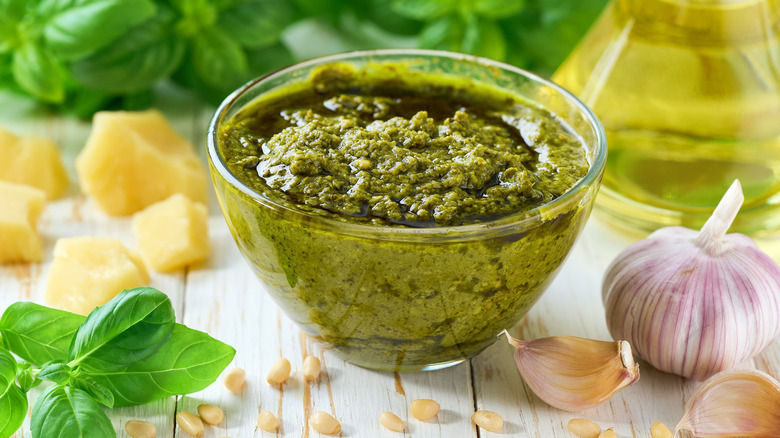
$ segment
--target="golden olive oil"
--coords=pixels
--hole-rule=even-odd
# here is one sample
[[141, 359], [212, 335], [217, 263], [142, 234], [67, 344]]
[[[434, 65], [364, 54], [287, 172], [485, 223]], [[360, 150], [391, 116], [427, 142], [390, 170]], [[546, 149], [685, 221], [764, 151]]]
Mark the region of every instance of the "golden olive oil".
[[780, 0], [616, 0], [608, 7], [588, 34], [555, 74], [553, 80], [576, 94], [596, 112], [607, 132], [609, 155], [598, 206], [619, 223], [650, 230], [667, 225], [701, 226], [734, 179], [740, 178], [745, 192], [745, 204], [732, 229], [749, 233], [768, 232], [780, 229], [780, 8]]

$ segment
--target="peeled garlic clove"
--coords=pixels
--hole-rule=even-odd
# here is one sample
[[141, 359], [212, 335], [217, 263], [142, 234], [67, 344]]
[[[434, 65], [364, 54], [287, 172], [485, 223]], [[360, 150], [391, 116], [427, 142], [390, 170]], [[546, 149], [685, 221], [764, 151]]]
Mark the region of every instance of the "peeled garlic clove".
[[697, 380], [703, 380], [723, 370], [732, 368], [756, 355], [780, 334], [780, 267], [747, 236], [739, 234], [724, 235], [741, 206], [743, 199], [739, 182], [735, 182], [700, 232], [680, 227], [664, 228], [629, 247], [619, 255], [607, 270], [603, 285], [603, 296], [609, 330], [614, 339], [627, 339], [637, 354], [657, 369]]
[[688, 430], [698, 438], [725, 438], [734, 437], [769, 438], [778, 437], [780, 433], [780, 383], [769, 375], [755, 370], [732, 370], [717, 374], [699, 387], [687, 404], [683, 418], [676, 427], [675, 436], [679, 430]]
[[639, 369], [632, 356], [631, 347], [627, 341], [608, 342], [575, 337], [557, 336], [524, 341], [513, 338], [504, 330], [508, 342], [516, 348], [514, 355], [518, 370], [526, 383], [537, 396], [550, 405], [563, 410], [578, 411], [590, 408], [604, 402], [616, 393], [639, 379]]

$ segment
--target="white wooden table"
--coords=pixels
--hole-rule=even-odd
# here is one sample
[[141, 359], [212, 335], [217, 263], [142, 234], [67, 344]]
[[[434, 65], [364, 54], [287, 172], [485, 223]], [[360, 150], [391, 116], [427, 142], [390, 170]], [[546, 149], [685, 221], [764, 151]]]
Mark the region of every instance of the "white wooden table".
[[[309, 429], [306, 418], [315, 410], [333, 414], [343, 425], [342, 437], [393, 437], [402, 435], [382, 428], [377, 420], [382, 411], [393, 411], [408, 423], [404, 437], [437, 437], [446, 438], [504, 436], [529, 437], [570, 437], [565, 425], [573, 417], [584, 417], [597, 422], [604, 428], [613, 426], [619, 437], [649, 437], [650, 424], [658, 419], [672, 428], [681, 417], [684, 405], [697, 383], [656, 371], [643, 362], [640, 381], [599, 407], [574, 414], [551, 408], [532, 394], [515, 369], [511, 347], [501, 339], [471, 361], [440, 371], [401, 374], [366, 370], [344, 362], [305, 335], [275, 306], [238, 252], [212, 194], [209, 223], [212, 253], [207, 263], [173, 274], [152, 273], [151, 285], [170, 295], [181, 323], [204, 331], [238, 349], [233, 365], [247, 370], [247, 385], [241, 395], [230, 394], [219, 381], [202, 392], [136, 407], [112, 409], [109, 414], [120, 437], [126, 437], [123, 424], [134, 418], [156, 423], [159, 437], [188, 437], [173, 424], [176, 411], [193, 410], [204, 401], [224, 408], [227, 416], [220, 427], [207, 427], [205, 437], [316, 437], [320, 434]], [[51, 114], [25, 100], [0, 94], [0, 124], [19, 134], [34, 134], [54, 138], [63, 150], [72, 180], [68, 197], [49, 204], [39, 224], [46, 254], [44, 263], [0, 265], [0, 310], [20, 299], [41, 303], [54, 244], [57, 238], [86, 235], [117, 237], [135, 248], [128, 218], [112, 218], [100, 212], [92, 201], [79, 193], [72, 162], [88, 136], [89, 124]], [[513, 335], [527, 339], [552, 335], [574, 335], [609, 340], [600, 293], [602, 276], [608, 264], [621, 249], [642, 236], [625, 234], [611, 228], [597, 217], [592, 217], [553, 284], [523, 320], [511, 330]], [[207, 122], [213, 110], [174, 90], [164, 89], [158, 104], [182, 134], [191, 138], [203, 157]], [[265, 374], [273, 362], [282, 355], [292, 362], [293, 376], [281, 390], [265, 383]], [[407, 414], [410, 402], [418, 398], [436, 399], [443, 408], [437, 418], [426, 423], [415, 420]], [[496, 434], [476, 429], [469, 420], [476, 409], [494, 410], [506, 420], [503, 431]], [[755, 360], [747, 364], [780, 378], [780, 342], [776, 342]], [[302, 359], [310, 353], [322, 360], [323, 375], [316, 383], [304, 384], [301, 375]], [[255, 422], [259, 409], [271, 410], [282, 420], [279, 434], [259, 431]], [[779, 260], [778, 245], [765, 240], [761, 244]], [[17, 437], [31, 437], [28, 419]], [[31, 408], [40, 390], [30, 392]]]

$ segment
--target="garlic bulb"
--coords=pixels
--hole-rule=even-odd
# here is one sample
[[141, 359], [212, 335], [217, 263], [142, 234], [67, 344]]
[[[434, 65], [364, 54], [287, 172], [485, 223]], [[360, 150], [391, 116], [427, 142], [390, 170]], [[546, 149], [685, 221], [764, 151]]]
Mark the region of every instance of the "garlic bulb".
[[616, 393], [639, 379], [639, 369], [633, 358], [630, 345], [625, 341], [611, 342], [564, 336], [557, 336], [524, 341], [513, 338], [504, 330], [508, 342], [516, 348], [514, 357], [518, 369], [525, 382], [538, 397], [550, 405], [563, 410], [578, 411], [590, 408], [604, 402]]
[[675, 434], [681, 430], [688, 430], [699, 438], [727, 438], [731, 437], [774, 438], [780, 436], [780, 383], [769, 375], [755, 370], [732, 370], [723, 372], [713, 377], [698, 388], [687, 404], [684, 416], [676, 428]]
[[747, 236], [740, 234], [725, 234], [744, 200], [739, 182], [735, 181], [700, 232], [680, 227], [663, 228], [624, 250], [607, 270], [602, 289], [609, 330], [614, 339], [626, 339], [631, 343], [637, 354], [657, 369], [698, 380], [705, 379], [755, 356], [780, 334], [780, 267]]

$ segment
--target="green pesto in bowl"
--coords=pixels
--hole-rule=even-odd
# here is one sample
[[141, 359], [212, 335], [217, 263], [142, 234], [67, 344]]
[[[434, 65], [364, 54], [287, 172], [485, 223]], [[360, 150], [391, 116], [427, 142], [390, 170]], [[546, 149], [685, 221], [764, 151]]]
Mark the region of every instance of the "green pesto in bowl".
[[237, 184], [230, 184], [212, 162], [212, 173], [222, 208], [238, 246], [279, 306], [308, 332], [332, 344], [347, 360], [366, 367], [393, 370], [433, 369], [468, 359], [493, 342], [500, 331], [515, 324], [540, 295], [567, 254], [588, 215], [592, 202], [592, 185], [583, 188], [555, 208], [545, 209], [573, 189], [587, 175], [593, 155], [585, 141], [558, 116], [506, 89], [450, 75], [413, 72], [398, 63], [362, 68], [346, 63], [328, 63], [313, 69], [307, 77], [264, 93], [220, 124], [214, 133], [220, 162]]
[[537, 208], [569, 191], [589, 170], [585, 147], [555, 116], [493, 86], [459, 83], [443, 77], [379, 78], [358, 74], [349, 64], [330, 64], [315, 71], [306, 87], [292, 86], [256, 101], [220, 129], [220, 148], [231, 172], [248, 186], [278, 202], [306, 212], [325, 214], [339, 220], [383, 226], [403, 225], [416, 227], [449, 226], [491, 220], [504, 215]]

